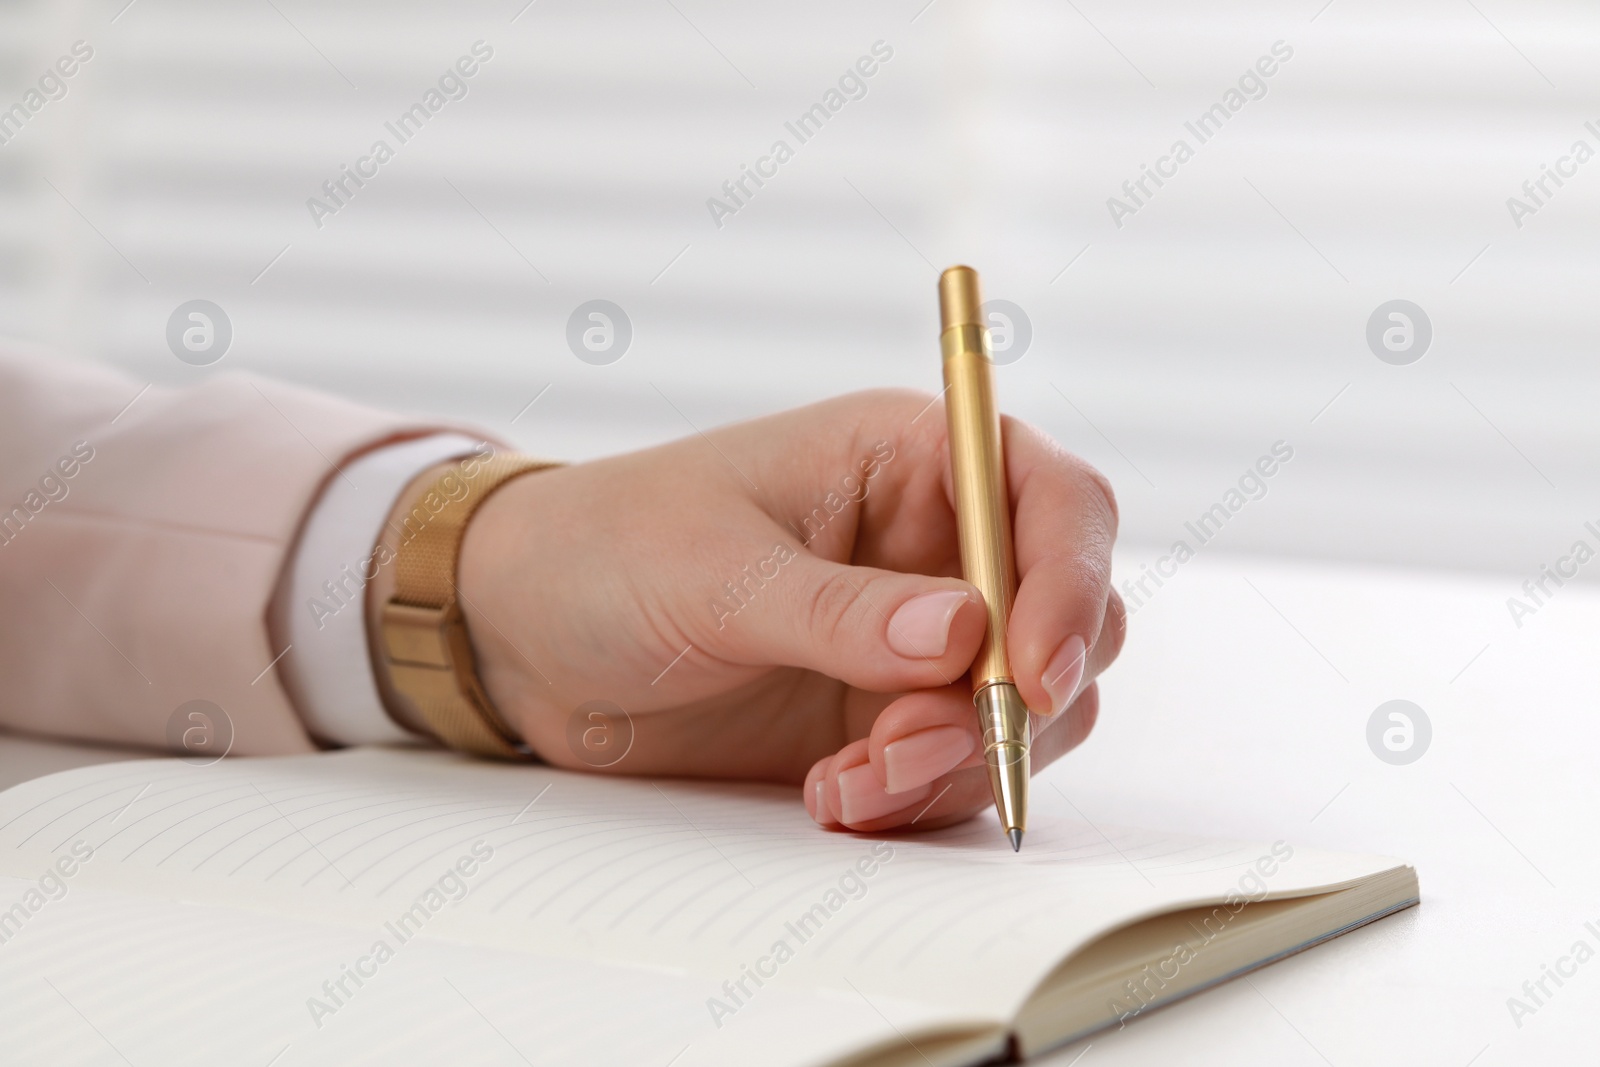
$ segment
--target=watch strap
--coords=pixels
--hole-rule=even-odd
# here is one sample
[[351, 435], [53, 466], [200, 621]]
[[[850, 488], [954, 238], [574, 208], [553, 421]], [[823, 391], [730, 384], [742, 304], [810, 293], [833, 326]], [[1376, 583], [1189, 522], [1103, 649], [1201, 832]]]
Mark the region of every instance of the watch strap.
[[453, 465], [435, 479], [406, 520], [396, 552], [395, 588], [381, 614], [381, 648], [393, 686], [413, 703], [430, 730], [447, 746], [472, 753], [505, 759], [530, 759], [531, 753], [493, 707], [479, 678], [457, 584], [460, 551], [470, 519], [487, 498], [512, 478], [556, 465], [517, 454], [495, 453], [487, 458], [473, 456]]

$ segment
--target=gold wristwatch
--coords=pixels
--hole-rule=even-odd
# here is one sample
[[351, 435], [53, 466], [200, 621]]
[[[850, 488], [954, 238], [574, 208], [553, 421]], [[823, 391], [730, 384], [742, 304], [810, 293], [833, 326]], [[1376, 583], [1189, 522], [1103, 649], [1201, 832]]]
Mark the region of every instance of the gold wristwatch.
[[508, 453], [474, 454], [453, 465], [439, 476], [402, 521], [395, 561], [395, 589], [381, 610], [381, 651], [393, 688], [413, 702], [428, 727], [447, 746], [476, 754], [504, 759], [530, 759], [530, 751], [495, 710], [480, 682], [456, 583], [460, 550], [471, 515], [503, 484], [520, 475], [556, 465], [548, 462]]

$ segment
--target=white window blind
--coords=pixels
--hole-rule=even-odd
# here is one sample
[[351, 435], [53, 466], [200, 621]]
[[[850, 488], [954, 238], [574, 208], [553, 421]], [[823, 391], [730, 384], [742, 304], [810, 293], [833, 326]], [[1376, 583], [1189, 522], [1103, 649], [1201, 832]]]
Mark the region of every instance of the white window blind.
[[[678, 0], [461, 4], [18, 0], [0, 7], [0, 107], [12, 106], [79, 40], [94, 54], [0, 149], [0, 332], [117, 363], [145, 380], [178, 383], [235, 367], [291, 378], [369, 401], [474, 419], [543, 453], [583, 458], [871, 385], [937, 388], [935, 270], [962, 260], [983, 270], [990, 295], [1024, 309], [1032, 346], [1001, 373], [1005, 405], [1099, 465], [1120, 489], [1125, 538], [1157, 555], [1282, 440], [1294, 454], [1208, 543], [1208, 550], [1263, 550], [1533, 573], [1600, 515], [1596, 282], [1600, 160], [1579, 165], [1519, 221], [1506, 203], [1583, 140], [1599, 151], [1600, 13], [1579, 3], [1392, 10], [1377, 5], [936, 3], [767, 5]], [[191, 298], [213, 300], [230, 316], [233, 346], [215, 367], [191, 368], [167, 351], [166, 318]], [[1367, 347], [1368, 316], [1394, 298], [1422, 306], [1434, 334], [1427, 355], [1409, 367], [1385, 364]], [[624, 308], [634, 336], [620, 361], [594, 366], [567, 349], [567, 317], [592, 298]]]

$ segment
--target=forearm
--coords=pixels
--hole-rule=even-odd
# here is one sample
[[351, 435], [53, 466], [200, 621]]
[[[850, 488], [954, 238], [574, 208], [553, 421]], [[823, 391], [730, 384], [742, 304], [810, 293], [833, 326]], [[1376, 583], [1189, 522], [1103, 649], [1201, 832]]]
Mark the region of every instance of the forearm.
[[[173, 390], [151, 387], [93, 363], [0, 356], [0, 500], [24, 509], [0, 547], [0, 679], [0, 726], [32, 733], [166, 747], [169, 719], [187, 701], [204, 698], [221, 708], [233, 725], [236, 755], [304, 751], [313, 743], [280, 674], [295, 651], [273, 636], [268, 617], [302, 522], [340, 466], [373, 447], [436, 429], [288, 385], [236, 374], [208, 377], [196, 386]], [[62, 482], [36, 511], [28, 503], [48, 470]], [[73, 478], [61, 477], [58, 461], [83, 442]]]

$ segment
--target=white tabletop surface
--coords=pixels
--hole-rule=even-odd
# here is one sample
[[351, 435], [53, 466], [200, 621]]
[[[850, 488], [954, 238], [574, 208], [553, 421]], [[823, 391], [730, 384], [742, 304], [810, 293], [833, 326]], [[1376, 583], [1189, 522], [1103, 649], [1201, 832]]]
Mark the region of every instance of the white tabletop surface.
[[[1600, 1023], [1600, 955], [1534, 1003], [1521, 988], [1584, 941], [1599, 953], [1600, 877], [1594, 830], [1600, 810], [1600, 728], [1593, 713], [1600, 687], [1600, 591], [1569, 584], [1517, 628], [1505, 604], [1521, 579], [1288, 562], [1201, 552], [1134, 613], [1124, 657], [1103, 681], [1103, 716], [1088, 744], [1044, 773], [1092, 821], [1394, 855], [1418, 867], [1423, 905], [1042, 1059], [1056, 1067], [1149, 1064], [1439, 1064], [1454, 1067], [1591, 1061]], [[1385, 764], [1367, 745], [1367, 722], [1378, 705], [1405, 699], [1423, 708], [1434, 731], [1425, 755], [1408, 765]], [[131, 755], [0, 737], [0, 786], [81, 763]], [[1133, 547], [1119, 552], [1119, 572], [1134, 575], [1160, 554]], [[1507, 1002], [1514, 995], [1536, 1010], [1514, 1018]], [[1035, 792], [1048, 807], [1054, 790]]]
[[[1437, 1064], [1452, 1067], [1595, 1062], [1600, 1025], [1600, 955], [1581, 965], [1531, 1013], [1514, 1018], [1506, 1002], [1583, 940], [1600, 954], [1600, 888], [1597, 852], [1600, 662], [1600, 591], [1569, 583], [1518, 628], [1506, 606], [1523, 576], [1471, 576], [1204, 555], [1203, 548], [1133, 616], [1124, 657], [1103, 680], [1103, 715], [1090, 742], [1046, 773], [1089, 819], [1394, 855], [1418, 868], [1422, 905], [1046, 1058], [1054, 1067], [1150, 1064]], [[1367, 747], [1367, 723], [1377, 706], [1397, 698], [1423, 708], [1434, 732], [1426, 754], [1406, 766], [1387, 765]], [[1160, 555], [1132, 549], [1116, 561], [1125, 575]]]

